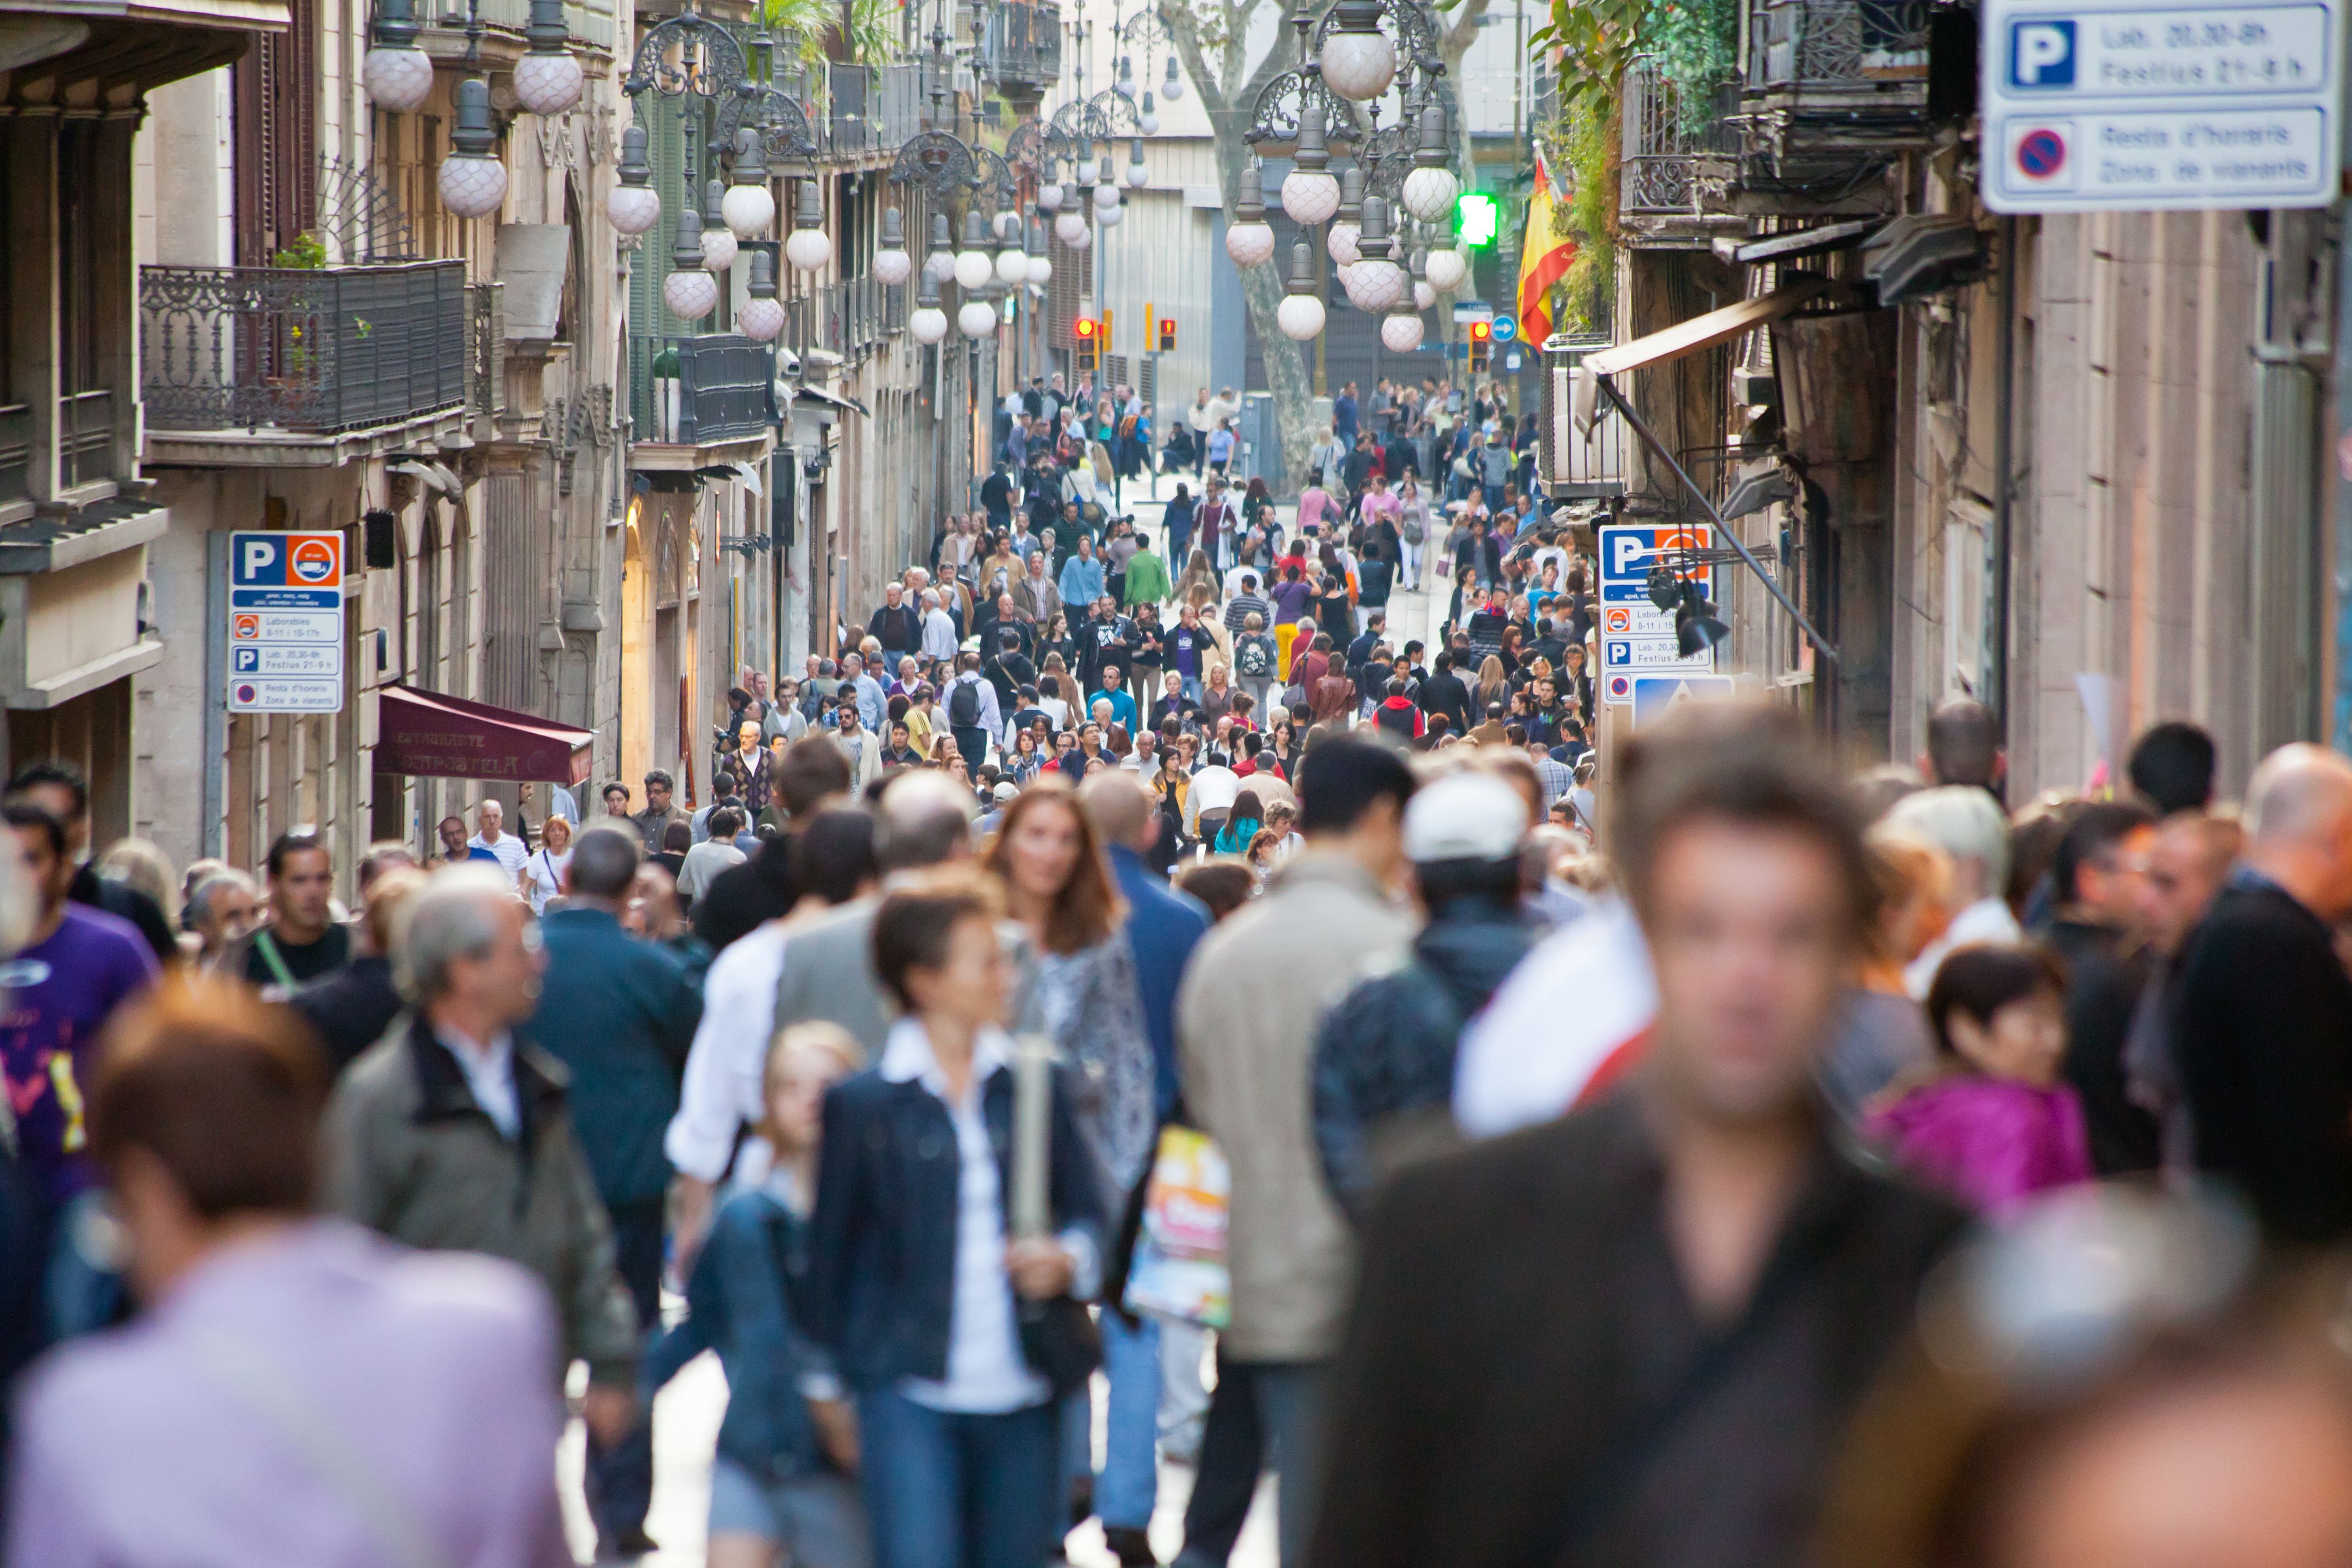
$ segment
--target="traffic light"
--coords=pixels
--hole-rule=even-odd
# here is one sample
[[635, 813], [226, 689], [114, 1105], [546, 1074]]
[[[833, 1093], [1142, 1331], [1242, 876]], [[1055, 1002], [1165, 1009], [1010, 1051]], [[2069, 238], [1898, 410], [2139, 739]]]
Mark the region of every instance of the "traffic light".
[[1471, 247], [1485, 247], [1494, 244], [1499, 235], [1500, 216], [1497, 202], [1492, 195], [1482, 193], [1465, 193], [1457, 199], [1457, 233], [1462, 243]]
[[1098, 366], [1101, 341], [1100, 323], [1090, 318], [1079, 318], [1073, 325], [1076, 369], [1082, 372], [1096, 370]]
[[1482, 319], [1470, 321], [1468, 333], [1470, 368], [1474, 374], [1486, 370], [1492, 344], [1493, 331], [1491, 321]]
[[1162, 317], [1157, 321], [1158, 352], [1165, 353], [1176, 352], [1176, 325], [1172, 319]]

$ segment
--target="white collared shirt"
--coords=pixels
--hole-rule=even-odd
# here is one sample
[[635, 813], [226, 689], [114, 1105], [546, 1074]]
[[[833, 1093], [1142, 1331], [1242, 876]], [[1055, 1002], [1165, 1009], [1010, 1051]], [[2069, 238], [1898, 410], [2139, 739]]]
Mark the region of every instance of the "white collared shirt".
[[765, 1061], [774, 1032], [775, 1002], [785, 958], [786, 932], [781, 921], [771, 921], [727, 946], [714, 961], [706, 977], [704, 1011], [684, 1070], [678, 1108], [665, 1132], [664, 1150], [670, 1162], [682, 1174], [714, 1184], [726, 1173], [740, 1125], [758, 1122], [763, 1114], [762, 1080]]
[[[891, 1029], [877, 1070], [889, 1082], [917, 1082], [945, 1105], [956, 1134], [959, 1174], [953, 1298], [945, 1380], [907, 1379], [899, 1390], [913, 1402], [939, 1410], [967, 1413], [1000, 1413], [1034, 1406], [1051, 1397], [1051, 1385], [1024, 1360], [1015, 1322], [1013, 1291], [1003, 1260], [1008, 1238], [1005, 1195], [984, 1113], [984, 1088], [991, 1075], [1013, 1062], [1012, 1038], [1002, 1030], [983, 1029], [975, 1040], [972, 1067], [963, 1095], [953, 1099], [923, 1026], [914, 1018], [900, 1018]], [[1089, 1237], [1073, 1231], [1059, 1238], [1074, 1256], [1079, 1294], [1089, 1294], [1094, 1256]]]
[[474, 1041], [460, 1031], [444, 1025], [436, 1027], [435, 1036], [448, 1047], [458, 1064], [476, 1104], [509, 1140], [520, 1136], [520, 1103], [513, 1070], [512, 1037], [510, 1032], [500, 1029], [488, 1044]]

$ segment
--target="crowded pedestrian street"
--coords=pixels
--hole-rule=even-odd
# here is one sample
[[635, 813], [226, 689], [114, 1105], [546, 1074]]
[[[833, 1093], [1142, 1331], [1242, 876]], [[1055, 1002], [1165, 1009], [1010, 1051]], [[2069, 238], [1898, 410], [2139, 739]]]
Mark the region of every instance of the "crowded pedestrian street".
[[2352, 320], [2343, 0], [0, 0], [0, 1568], [2344, 1568], [2352, 1563]]

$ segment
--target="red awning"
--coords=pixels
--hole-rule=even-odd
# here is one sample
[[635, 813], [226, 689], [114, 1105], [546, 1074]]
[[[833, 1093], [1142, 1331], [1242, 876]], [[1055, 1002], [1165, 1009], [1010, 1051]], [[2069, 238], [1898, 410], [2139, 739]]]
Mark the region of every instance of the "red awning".
[[593, 734], [521, 712], [395, 684], [380, 689], [374, 771], [397, 774], [580, 784], [590, 777]]

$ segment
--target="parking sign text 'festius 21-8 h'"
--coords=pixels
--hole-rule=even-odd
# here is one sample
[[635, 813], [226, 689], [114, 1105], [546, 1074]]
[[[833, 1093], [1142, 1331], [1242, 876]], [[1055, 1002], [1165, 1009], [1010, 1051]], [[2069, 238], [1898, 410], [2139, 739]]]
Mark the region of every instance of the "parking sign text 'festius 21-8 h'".
[[1987, 205], [2002, 213], [2326, 205], [2338, 190], [2343, 0], [2307, 4], [2193, 5], [2168, 8], [2128, 0], [1986, 0], [1980, 53], [1983, 194]]

